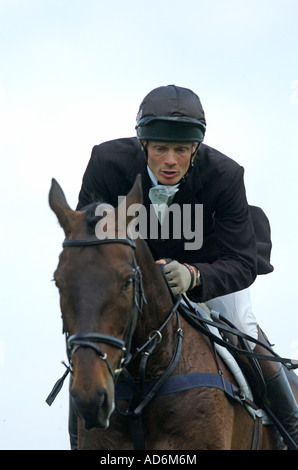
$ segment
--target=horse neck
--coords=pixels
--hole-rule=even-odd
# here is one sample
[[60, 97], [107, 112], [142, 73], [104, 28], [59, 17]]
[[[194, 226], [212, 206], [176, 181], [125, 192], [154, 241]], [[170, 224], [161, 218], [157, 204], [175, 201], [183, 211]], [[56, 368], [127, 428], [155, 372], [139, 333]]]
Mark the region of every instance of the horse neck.
[[147, 246], [143, 240], [138, 240], [136, 254], [136, 258], [142, 274], [143, 285], [147, 303], [144, 307], [145, 318], [143, 320], [144, 324], [148, 325], [149, 329], [152, 325], [156, 330], [156, 326], [162, 322], [171, 310], [173, 303], [168, 287], [159, 267], [155, 262]]
[[[160, 328], [166, 320], [172, 311], [173, 305], [172, 299], [168, 288], [159, 267], [156, 265], [148, 248], [143, 241], [137, 244], [137, 249], [136, 253], [137, 261], [142, 273], [143, 285], [145, 295], [147, 303], [143, 305], [143, 313], [140, 315], [134, 336], [134, 340], [137, 347], [142, 346], [148, 339], [151, 332]], [[175, 318], [171, 319], [162, 332], [163, 341], [158, 346], [155, 356], [156, 360], [151, 360], [151, 369], [163, 368], [163, 364], [168, 364], [173, 351], [174, 338], [177, 327]], [[139, 244], [144, 244], [140, 251]]]

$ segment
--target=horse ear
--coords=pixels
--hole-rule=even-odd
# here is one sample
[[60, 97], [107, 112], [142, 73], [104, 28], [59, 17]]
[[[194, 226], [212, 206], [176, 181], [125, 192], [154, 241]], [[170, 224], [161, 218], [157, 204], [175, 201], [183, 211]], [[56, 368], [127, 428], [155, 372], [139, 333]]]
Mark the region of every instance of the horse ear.
[[[118, 235], [126, 236], [127, 228], [131, 222], [135, 219], [137, 210], [142, 204], [143, 200], [143, 196], [141, 180], [141, 176], [142, 175], [138, 174], [132, 187], [128, 194], [122, 200], [119, 205], [115, 210], [115, 214], [116, 228]], [[132, 206], [132, 212], [130, 215], [129, 210], [130, 206]]]
[[70, 207], [67, 202], [66, 198], [62, 189], [56, 180], [53, 177], [51, 187], [49, 193], [49, 204], [51, 208], [56, 215], [60, 224], [64, 231], [67, 238], [69, 236], [72, 230], [72, 220], [75, 213]]
[[127, 206], [130, 206], [132, 204], [142, 204], [143, 202], [143, 198], [142, 183], [141, 174], [137, 174], [135, 181], [132, 188], [128, 194], [126, 204], [127, 202]]

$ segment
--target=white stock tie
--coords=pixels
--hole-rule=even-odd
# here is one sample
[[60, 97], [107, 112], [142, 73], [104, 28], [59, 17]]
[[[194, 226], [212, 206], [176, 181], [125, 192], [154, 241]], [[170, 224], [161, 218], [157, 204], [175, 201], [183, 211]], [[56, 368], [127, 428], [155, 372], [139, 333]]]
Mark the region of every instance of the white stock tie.
[[154, 207], [157, 216], [161, 224], [162, 224], [168, 206], [171, 202], [175, 194], [178, 190], [179, 183], [175, 185], [160, 185], [158, 184], [149, 190], [149, 197]]

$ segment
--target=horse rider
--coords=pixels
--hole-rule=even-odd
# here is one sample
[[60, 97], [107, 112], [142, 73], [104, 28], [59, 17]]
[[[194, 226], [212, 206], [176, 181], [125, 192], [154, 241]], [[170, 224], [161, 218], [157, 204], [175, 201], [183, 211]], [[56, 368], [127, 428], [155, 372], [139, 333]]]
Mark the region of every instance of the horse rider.
[[[159, 230], [158, 235], [147, 233], [146, 242], [156, 262], [165, 264], [164, 268], [165, 274], [174, 294], [186, 293], [190, 301], [205, 302], [209, 308], [223, 314], [240, 330], [256, 339], [265, 340], [252, 311], [249, 288], [258, 274], [267, 274], [273, 270], [270, 261], [271, 244], [269, 223], [261, 208], [248, 206], [243, 178], [244, 170], [238, 163], [211, 147], [203, 143], [206, 127], [205, 115], [199, 97], [191, 90], [173, 85], [157, 87], [145, 97], [138, 110], [136, 127], [137, 137], [119, 139], [103, 143], [94, 147], [84, 175], [79, 197], [78, 210], [92, 202], [102, 200], [117, 208], [119, 196], [126, 196], [140, 172], [142, 178], [143, 204], [152, 218], [151, 206], [161, 208], [157, 213]], [[283, 367], [279, 362], [259, 361], [267, 388], [267, 399], [272, 410], [283, 425], [294, 443], [293, 448], [298, 445], [298, 408]], [[183, 212], [187, 204], [191, 209], [191, 220], [187, 221], [194, 231], [195, 223], [194, 216], [196, 205], [203, 205], [202, 245], [188, 244], [183, 230], [179, 237], [173, 235], [175, 220], [168, 219], [170, 236], [165, 236], [160, 229], [166, 220], [161, 209], [166, 204], [169, 208], [175, 204]], [[255, 353], [269, 353], [262, 346], [253, 344]]]

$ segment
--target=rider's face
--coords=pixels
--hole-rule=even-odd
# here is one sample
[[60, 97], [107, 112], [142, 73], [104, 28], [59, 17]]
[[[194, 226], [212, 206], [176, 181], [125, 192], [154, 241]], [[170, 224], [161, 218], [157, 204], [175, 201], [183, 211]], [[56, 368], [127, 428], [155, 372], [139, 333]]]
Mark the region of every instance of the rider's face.
[[179, 182], [183, 176], [187, 173], [190, 163], [192, 154], [196, 148], [196, 143], [182, 143], [162, 142], [150, 141], [147, 143], [148, 159], [148, 165], [160, 184], [169, 185], [173, 185]]

